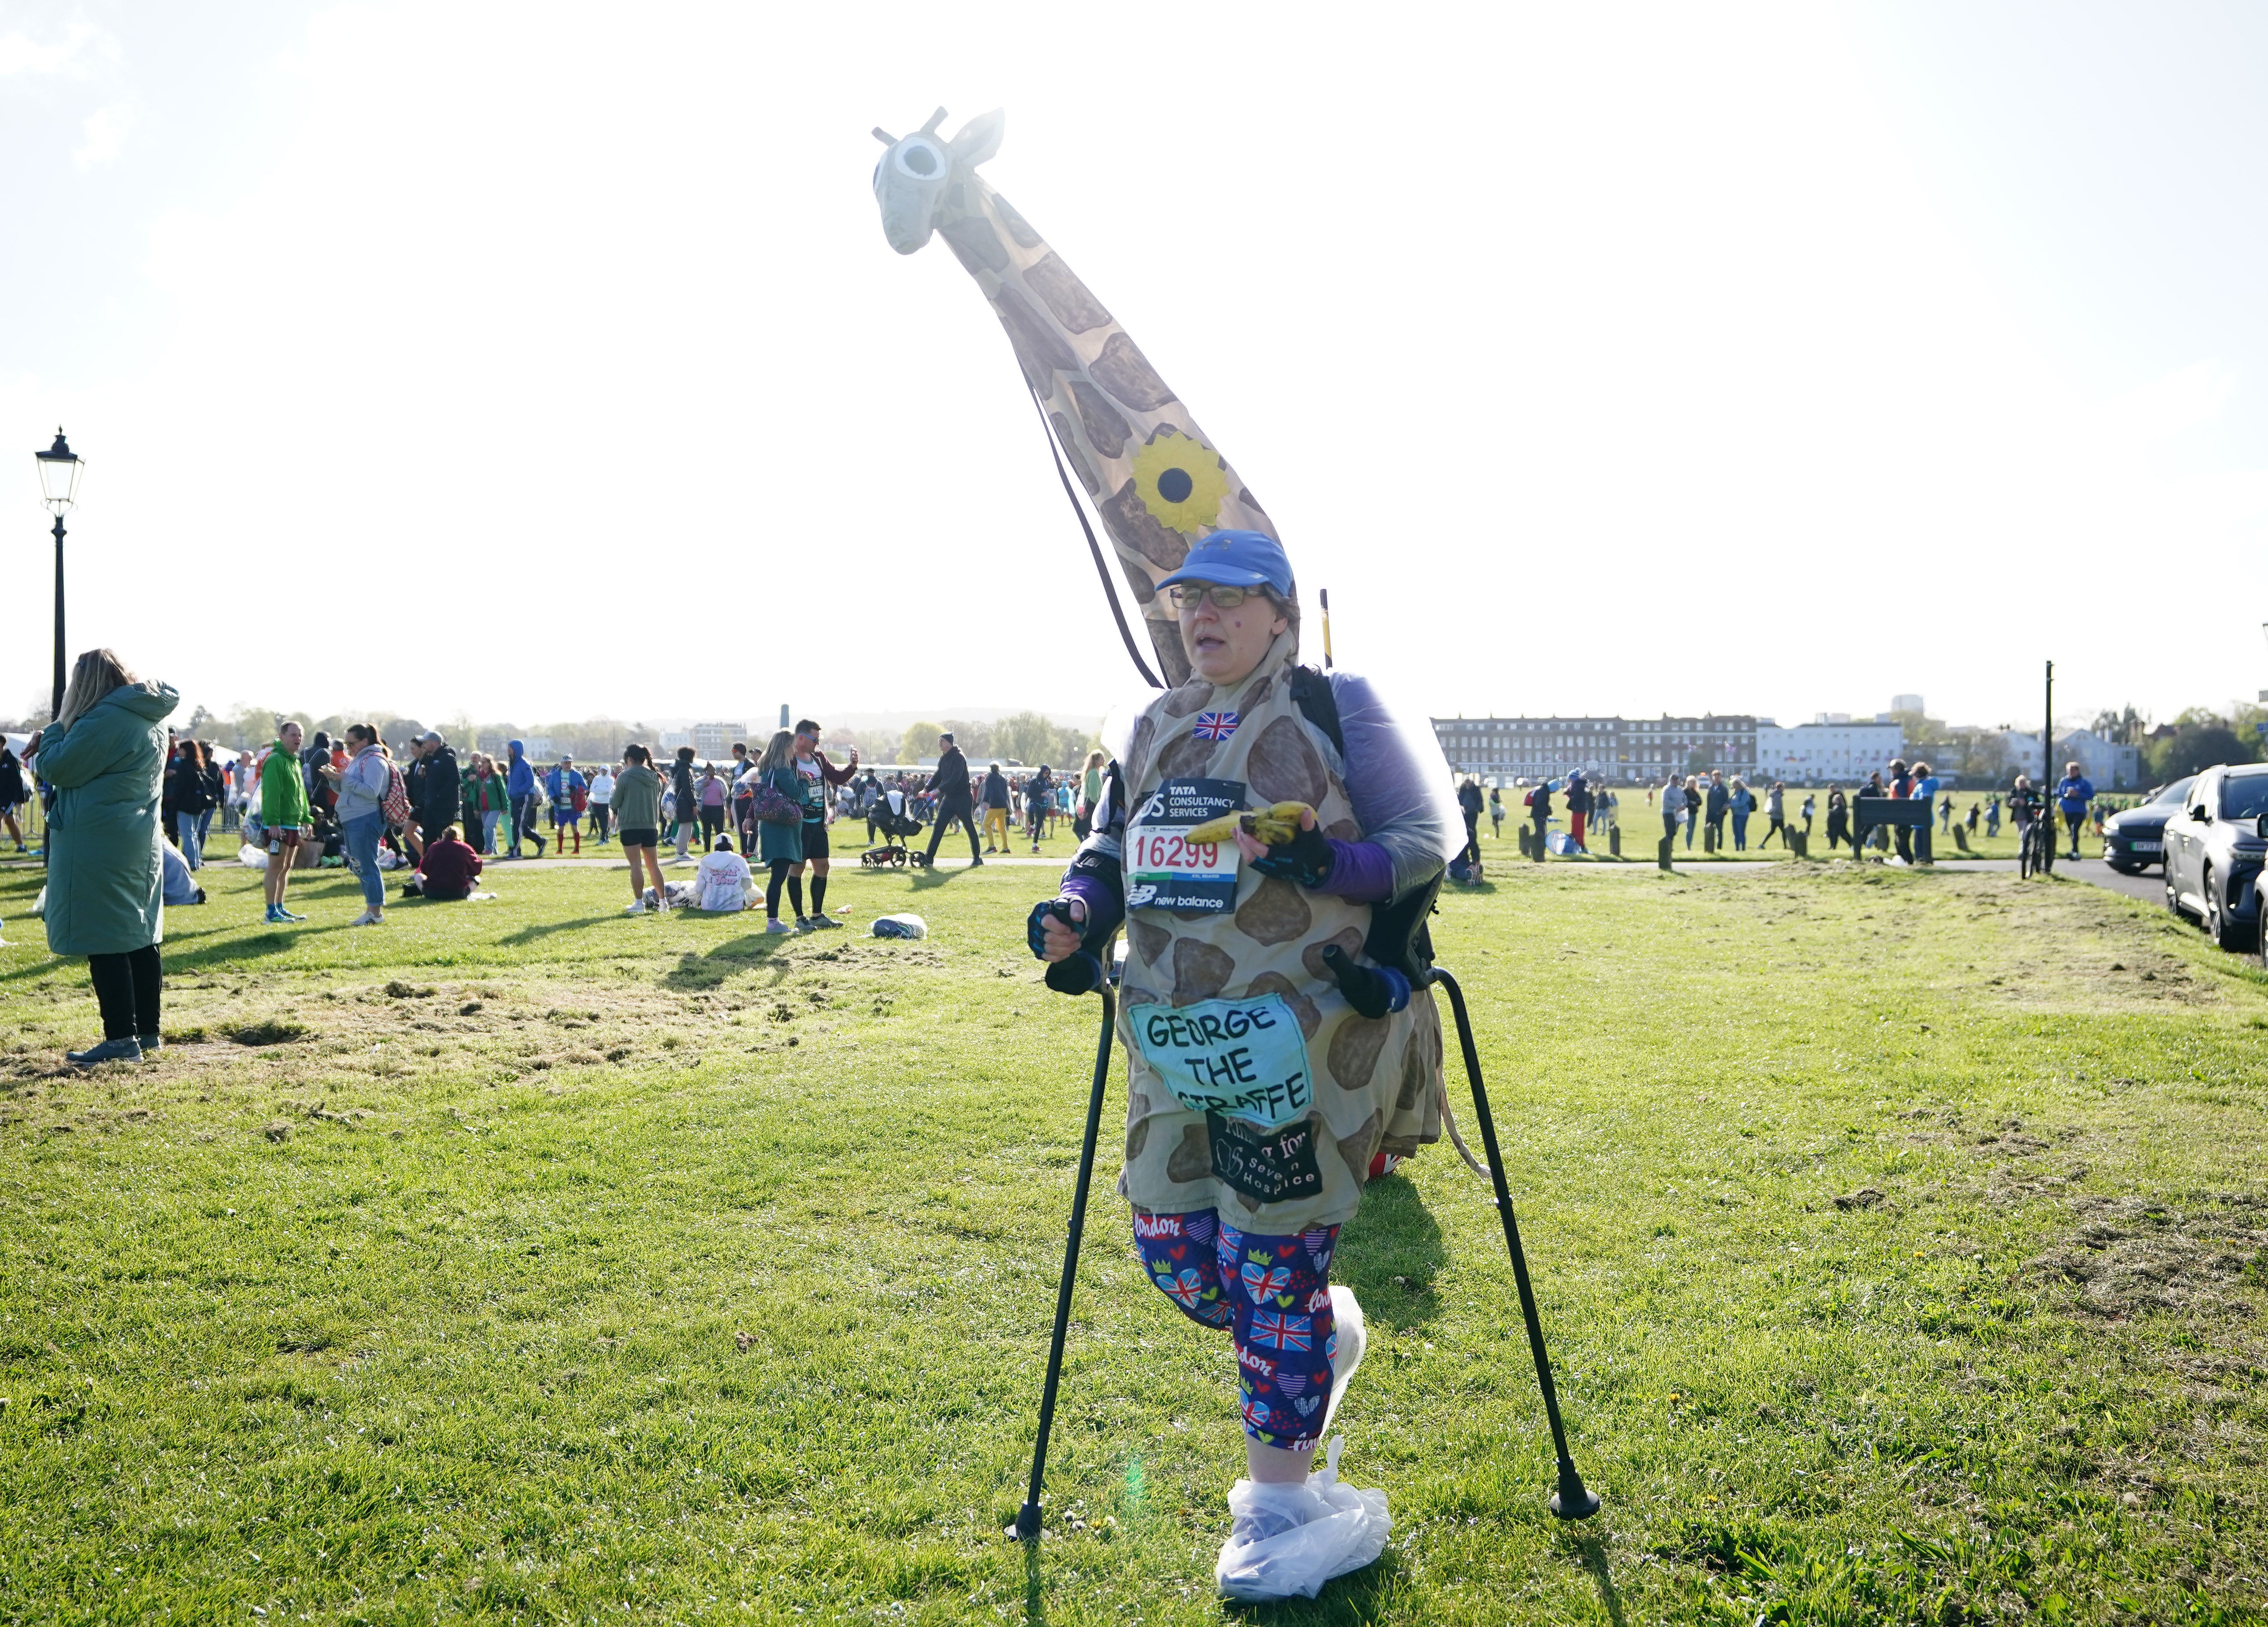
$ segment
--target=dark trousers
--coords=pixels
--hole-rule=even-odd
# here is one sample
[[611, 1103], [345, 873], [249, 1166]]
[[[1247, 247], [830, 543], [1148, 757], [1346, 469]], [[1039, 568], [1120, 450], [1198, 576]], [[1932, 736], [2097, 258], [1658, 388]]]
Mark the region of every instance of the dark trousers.
[[90, 975], [102, 1019], [106, 1041], [159, 1034], [162, 971], [158, 947], [153, 944], [129, 952], [89, 955]]
[[1463, 815], [1467, 834], [1467, 840], [1464, 855], [1468, 861], [1477, 863], [1482, 858], [1477, 838], [1478, 812], [1466, 811]]
[[602, 843], [608, 839], [609, 828], [610, 804], [593, 802], [587, 806], [596, 840]]
[[927, 850], [927, 861], [933, 865], [939, 844], [947, 831], [956, 821], [965, 828], [969, 840], [972, 861], [980, 860], [979, 839], [972, 808], [965, 806], [957, 808], [940, 809], [932, 829]]
[[545, 799], [539, 793], [525, 793], [511, 796], [512, 851], [518, 852], [523, 839], [536, 842], [540, 850], [543, 842], [538, 829], [538, 815]]

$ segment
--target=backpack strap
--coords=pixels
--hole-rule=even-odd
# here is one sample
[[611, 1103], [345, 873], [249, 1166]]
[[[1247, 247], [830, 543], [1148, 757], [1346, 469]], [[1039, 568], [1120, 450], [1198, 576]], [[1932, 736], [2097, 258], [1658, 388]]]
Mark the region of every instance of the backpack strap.
[[1290, 679], [1290, 690], [1292, 700], [1307, 720], [1318, 728], [1337, 750], [1344, 763], [1345, 744], [1336, 702], [1328, 675], [1313, 667], [1296, 665]]
[[[1372, 927], [1365, 940], [1365, 952], [1373, 961], [1401, 972], [1416, 987], [1429, 983], [1433, 955], [1428, 924], [1445, 873], [1437, 869], [1429, 881], [1399, 898], [1373, 907]], [[1345, 742], [1337, 705], [1329, 676], [1313, 666], [1295, 666], [1290, 681], [1292, 699], [1304, 717], [1327, 737], [1344, 762]]]

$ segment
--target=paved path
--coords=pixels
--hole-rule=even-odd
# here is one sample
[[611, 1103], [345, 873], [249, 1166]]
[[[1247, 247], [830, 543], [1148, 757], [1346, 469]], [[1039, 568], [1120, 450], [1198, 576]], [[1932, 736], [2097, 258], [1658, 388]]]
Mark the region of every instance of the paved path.
[[[2161, 872], [2156, 868], [2130, 876], [2113, 870], [2099, 858], [2073, 861], [2058, 857], [2053, 872], [2058, 875], [2068, 875], [2151, 904], [2164, 905], [2165, 886]], [[1948, 870], [2017, 872], [2017, 859], [1971, 859], [1939, 860], [1938, 867]]]

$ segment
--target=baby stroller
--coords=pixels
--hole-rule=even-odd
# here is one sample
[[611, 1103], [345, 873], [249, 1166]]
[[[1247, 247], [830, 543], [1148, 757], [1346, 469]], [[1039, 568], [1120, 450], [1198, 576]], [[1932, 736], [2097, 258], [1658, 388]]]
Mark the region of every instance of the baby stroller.
[[870, 815], [884, 838], [883, 842], [861, 852], [860, 864], [866, 867], [905, 866], [909, 861], [919, 865], [921, 858], [910, 853], [909, 843], [924, 829], [924, 822], [908, 814], [893, 814], [886, 798], [876, 804]]

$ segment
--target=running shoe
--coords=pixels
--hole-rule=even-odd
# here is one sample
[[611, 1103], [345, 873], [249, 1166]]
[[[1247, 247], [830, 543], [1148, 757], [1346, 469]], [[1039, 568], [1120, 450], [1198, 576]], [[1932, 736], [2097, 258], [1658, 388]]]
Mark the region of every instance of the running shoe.
[[814, 930], [840, 929], [843, 924], [824, 914], [818, 914], [809, 918], [808, 924]]
[[647, 912], [647, 907], [644, 898], [633, 902], [623, 912], [630, 915], [640, 915]]

